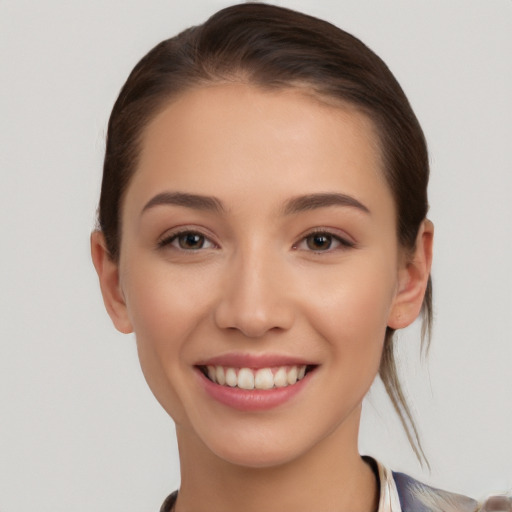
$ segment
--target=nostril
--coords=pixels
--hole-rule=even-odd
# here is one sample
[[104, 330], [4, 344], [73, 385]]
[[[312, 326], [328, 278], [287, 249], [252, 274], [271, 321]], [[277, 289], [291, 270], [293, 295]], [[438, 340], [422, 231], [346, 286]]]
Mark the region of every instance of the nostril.
[[[234, 269], [230, 279], [223, 288], [214, 307], [214, 320], [219, 328], [230, 331], [237, 330], [249, 338], [260, 338], [270, 331], [277, 333], [289, 329], [293, 324], [295, 316], [294, 301], [288, 295], [287, 287], [270, 278], [265, 272], [260, 271], [256, 268], [244, 268], [244, 272]], [[261, 261], [254, 266], [261, 266]]]
[[228, 331], [238, 331], [248, 338], [260, 338], [271, 332], [276, 333], [289, 329], [293, 323], [293, 312], [270, 305], [266, 309], [246, 306], [242, 303], [232, 304], [228, 304], [224, 303], [219, 306], [215, 314], [215, 320], [218, 327]]

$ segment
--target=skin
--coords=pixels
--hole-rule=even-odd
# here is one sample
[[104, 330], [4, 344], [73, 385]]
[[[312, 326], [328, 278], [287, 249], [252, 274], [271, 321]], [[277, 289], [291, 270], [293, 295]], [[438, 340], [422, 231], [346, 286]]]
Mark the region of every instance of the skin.
[[[116, 327], [123, 332], [135, 332], [142, 370], [155, 396], [176, 422], [182, 478], [176, 511], [230, 510], [348, 510], [369, 512], [377, 509], [378, 487], [374, 474], [356, 451], [362, 401], [378, 371], [386, 327], [401, 328], [411, 323], [419, 313], [430, 269], [433, 228], [427, 220], [421, 226], [414, 254], [406, 256], [397, 243], [395, 204], [383, 176], [377, 138], [371, 120], [349, 106], [334, 108], [297, 89], [267, 92], [245, 84], [222, 84], [190, 90], [173, 101], [152, 120], [145, 130], [139, 165], [123, 200], [120, 262], [109, 260], [101, 232], [92, 234], [92, 253], [107, 309]], [[266, 411], [242, 412], [215, 401], [198, 384], [197, 362], [230, 353], [289, 356], [317, 365], [304, 388], [284, 404]], [[215, 197], [223, 205], [222, 211], [172, 204], [145, 205], [158, 194], [175, 192]], [[294, 198], [312, 194], [344, 194], [367, 208], [333, 204], [292, 212], [284, 210]], [[171, 237], [184, 229], [205, 236], [191, 250], [183, 238]], [[324, 233], [323, 242], [316, 245], [312, 230]]]

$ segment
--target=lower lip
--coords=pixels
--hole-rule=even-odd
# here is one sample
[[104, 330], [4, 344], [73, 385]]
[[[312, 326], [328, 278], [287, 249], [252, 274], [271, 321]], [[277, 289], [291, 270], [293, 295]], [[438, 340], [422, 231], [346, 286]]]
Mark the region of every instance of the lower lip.
[[242, 411], [262, 411], [271, 409], [279, 406], [289, 401], [306, 386], [309, 381], [312, 372], [308, 372], [301, 380], [292, 385], [280, 388], [274, 388], [267, 390], [246, 390], [236, 387], [221, 386], [211, 381], [203, 374], [201, 370], [197, 369], [200, 378], [201, 384], [209, 396], [221, 403], [232, 408]]

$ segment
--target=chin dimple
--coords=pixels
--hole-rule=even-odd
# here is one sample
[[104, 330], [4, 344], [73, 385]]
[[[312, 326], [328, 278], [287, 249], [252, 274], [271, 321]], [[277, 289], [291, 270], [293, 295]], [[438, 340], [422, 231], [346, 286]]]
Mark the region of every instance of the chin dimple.
[[239, 368], [209, 365], [200, 368], [209, 380], [219, 385], [247, 390], [254, 390], [252, 389], [264, 390], [287, 387], [295, 384], [302, 379], [306, 375], [309, 368], [307, 365], [296, 365], [267, 368], [252, 369], [250, 368]]

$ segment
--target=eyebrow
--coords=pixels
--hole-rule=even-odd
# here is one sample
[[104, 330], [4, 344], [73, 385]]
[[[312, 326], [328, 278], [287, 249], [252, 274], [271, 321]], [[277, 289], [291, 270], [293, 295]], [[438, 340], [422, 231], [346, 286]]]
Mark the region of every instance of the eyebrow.
[[164, 192], [156, 195], [146, 203], [141, 212], [141, 215], [148, 210], [157, 206], [166, 205], [175, 205], [195, 209], [207, 211], [211, 211], [219, 213], [224, 211], [221, 201], [214, 197], [180, 192]]
[[286, 202], [283, 210], [285, 215], [289, 215], [315, 209], [333, 206], [338, 206], [355, 208], [365, 213], [370, 214], [370, 210], [363, 204], [353, 197], [345, 194], [337, 193], [316, 193], [293, 198]]
[[[370, 210], [363, 204], [353, 197], [345, 194], [337, 193], [316, 193], [296, 197], [289, 200], [285, 203], [283, 210], [283, 215], [290, 215], [316, 209], [333, 206], [351, 207], [358, 209], [363, 212], [370, 214]], [[166, 205], [174, 205], [206, 211], [212, 211], [218, 213], [225, 211], [221, 201], [215, 197], [202, 195], [179, 192], [164, 192], [156, 195], [146, 203], [141, 212], [141, 216], [146, 211], [157, 206]]]

